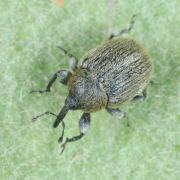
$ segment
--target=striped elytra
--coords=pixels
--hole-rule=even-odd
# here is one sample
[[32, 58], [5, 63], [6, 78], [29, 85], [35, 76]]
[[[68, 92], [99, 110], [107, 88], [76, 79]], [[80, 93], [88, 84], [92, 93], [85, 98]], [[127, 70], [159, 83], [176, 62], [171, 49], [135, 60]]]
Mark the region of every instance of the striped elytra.
[[[143, 99], [146, 97], [146, 89], [149, 83], [153, 67], [152, 63], [145, 49], [135, 41], [133, 39], [125, 38], [120, 38], [114, 37], [87, 53], [78, 64], [78, 60], [66, 50], [61, 47], [60, 48], [70, 59], [70, 66], [72, 71], [60, 70], [55, 73], [50, 80], [45, 90], [33, 90], [30, 92], [38, 92], [40, 93], [49, 92], [52, 85], [58, 76], [61, 78], [60, 82], [68, 86], [69, 92], [64, 104], [60, 111], [57, 115], [48, 111], [33, 118], [33, 122], [41, 116], [48, 114], [56, 116], [56, 119], [53, 125], [54, 129], [61, 123], [63, 128], [62, 133], [58, 140], [59, 143], [63, 142], [61, 153], [65, 150], [66, 144], [81, 139], [87, 132], [90, 127], [91, 119], [91, 112], [94, 112], [104, 108], [113, 116], [119, 118], [127, 117], [125, 112], [121, 111], [118, 107], [125, 102]], [[83, 112], [79, 122], [80, 134], [67, 139], [63, 143], [65, 124], [63, 121], [69, 110], [82, 110]]]
[[[49, 111], [41, 114], [33, 118], [33, 122], [39, 118], [48, 114], [56, 116], [53, 126], [56, 129], [61, 123], [63, 129], [58, 141], [61, 145], [62, 149], [61, 153], [63, 153], [67, 143], [76, 141], [82, 138], [89, 130], [91, 122], [91, 113], [99, 110], [103, 108], [114, 117], [119, 119], [127, 117], [127, 113], [122, 111], [119, 107], [126, 102], [141, 100], [145, 99], [147, 95], [147, 87], [150, 81], [153, 68], [153, 65], [146, 49], [134, 40], [130, 38], [126, 38], [120, 37], [125, 33], [129, 33], [133, 27], [135, 21], [134, 20], [135, 15], [133, 15], [129, 27], [125, 29], [123, 29], [117, 34], [112, 33], [107, 41], [86, 53], [81, 59], [80, 61], [74, 56], [61, 46], [58, 46], [63, 53], [69, 57], [69, 62], [70, 70], [61, 69], [54, 73], [44, 90], [33, 90], [30, 92], [40, 92], [38, 93], [50, 92], [51, 88], [57, 77], [60, 77], [60, 82], [63, 84], [68, 86], [68, 93], [63, 106], [57, 115]], [[79, 121], [79, 127], [80, 133], [70, 138], [67, 138], [63, 141], [65, 126], [64, 118], [70, 110], [79, 110], [83, 111]]]
[[80, 63], [78, 68], [72, 76], [69, 83], [69, 87], [70, 91], [75, 95], [76, 93], [78, 98], [82, 104], [81, 109], [84, 109], [86, 111], [95, 111], [100, 109], [103, 107], [109, 107], [121, 105], [124, 102], [132, 100], [135, 96], [140, 95], [147, 86], [150, 80], [152, 69], [152, 63], [150, 59], [146, 50], [133, 39], [125, 38], [114, 38], [109, 40], [90, 51], [83, 57]]

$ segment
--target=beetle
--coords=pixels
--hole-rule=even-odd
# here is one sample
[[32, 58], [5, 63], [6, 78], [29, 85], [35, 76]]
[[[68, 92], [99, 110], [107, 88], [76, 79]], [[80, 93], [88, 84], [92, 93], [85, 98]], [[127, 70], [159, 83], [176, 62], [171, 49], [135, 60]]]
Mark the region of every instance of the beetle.
[[62, 152], [63, 152], [67, 143], [79, 140], [81, 138], [86, 134], [90, 126], [92, 112], [98, 111], [104, 108], [111, 114], [116, 117], [121, 118], [125, 117], [126, 113], [120, 110], [118, 107], [126, 102], [134, 101], [146, 98], [146, 90], [149, 83], [153, 67], [151, 60], [146, 50], [138, 43], [134, 39], [130, 38], [121, 37], [121, 35], [130, 31], [134, 24], [134, 17], [133, 15], [129, 28], [121, 30], [119, 34], [111, 34], [107, 41], [104, 43], [91, 50], [85, 55], [83, 57], [79, 63], [76, 57], [63, 48], [59, 47], [70, 59], [70, 67], [73, 71], [64, 70], [60, 70], [55, 73], [50, 80], [45, 90], [33, 90], [30, 92], [40, 92], [38, 93], [50, 92], [51, 86], [59, 76], [61, 83], [68, 86], [69, 93], [61, 110], [58, 115], [48, 111], [33, 118], [33, 121], [46, 114], [50, 114], [56, 116], [56, 119], [53, 125], [54, 129], [62, 122], [63, 130], [59, 140], [60, 144], [63, 140], [65, 126], [64, 119], [69, 110], [82, 110], [83, 112], [79, 122], [80, 134], [71, 138], [67, 138], [62, 145]]

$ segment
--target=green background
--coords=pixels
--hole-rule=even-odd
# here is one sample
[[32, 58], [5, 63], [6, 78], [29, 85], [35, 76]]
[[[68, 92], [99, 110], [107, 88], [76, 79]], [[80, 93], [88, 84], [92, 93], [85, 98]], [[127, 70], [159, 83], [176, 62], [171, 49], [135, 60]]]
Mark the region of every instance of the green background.
[[[121, 1], [111, 0], [90, 1], [84, 0], [66, 0], [63, 7], [49, 0], [0, 0], [0, 7], [0, 135], [0, 179], [53, 179], [73, 180], [77, 179], [88, 180], [118, 180], [142, 180], [147, 179], [174, 180], [180, 177], [179, 169], [180, 165], [180, 141], [178, 141], [180, 128], [180, 114], [179, 110], [180, 104], [180, 78], [180, 0], [156, 0], [152, 1], [134, 0]], [[66, 87], [56, 81], [51, 93], [41, 95], [27, 93], [32, 89], [43, 89], [53, 73], [60, 69], [68, 68], [68, 59], [56, 46], [61, 45], [80, 59], [86, 52], [107, 39], [110, 32], [117, 32], [121, 29], [128, 26], [132, 14], [137, 14], [136, 22], [133, 30], [130, 35], [148, 49], [155, 66], [153, 80], [157, 83], [148, 87], [148, 97], [146, 101], [128, 105], [123, 107], [124, 111], [128, 112], [130, 127], [127, 127], [126, 120], [119, 120], [110, 116], [105, 110], [92, 114], [92, 122], [90, 131], [82, 140], [68, 145], [63, 155], [60, 155], [61, 148], [57, 141], [62, 127], [56, 129], [52, 128], [54, 117], [47, 116], [35, 123], [30, 122], [32, 117], [47, 110], [58, 113], [61, 108], [68, 93]], [[69, 112], [65, 119], [66, 125], [65, 136], [70, 137], [79, 133], [78, 122], [81, 115], [81, 111]]]

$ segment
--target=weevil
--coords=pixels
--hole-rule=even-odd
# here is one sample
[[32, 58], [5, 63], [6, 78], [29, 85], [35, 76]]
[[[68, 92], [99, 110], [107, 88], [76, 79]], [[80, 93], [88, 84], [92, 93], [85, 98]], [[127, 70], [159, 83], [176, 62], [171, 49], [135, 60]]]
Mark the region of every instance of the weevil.
[[[58, 47], [70, 58], [70, 65], [71, 71], [67, 70], [60, 70], [55, 73], [50, 80], [45, 90], [33, 90], [30, 92], [40, 92], [38, 93], [50, 92], [52, 85], [59, 76], [60, 78], [60, 82], [68, 87], [69, 92], [64, 104], [58, 115], [48, 111], [40, 115], [33, 118], [33, 121], [46, 114], [50, 114], [56, 116], [56, 119], [53, 125], [54, 129], [62, 122], [63, 130], [58, 142], [62, 142], [62, 152], [63, 152], [67, 143], [79, 140], [85, 135], [90, 127], [91, 117], [91, 113], [105, 108], [109, 113], [116, 117], [121, 118], [125, 117], [126, 113], [120, 110], [118, 107], [126, 102], [136, 101], [137, 100], [146, 98], [146, 90], [149, 83], [153, 67], [153, 65], [145, 48], [144, 48], [132, 38], [120, 37], [125, 33], [130, 32], [134, 24], [134, 15], [131, 20], [129, 28], [121, 30], [118, 34], [111, 34], [107, 41], [86, 53], [80, 61], [74, 56], [62, 47]], [[64, 119], [69, 110], [80, 110], [83, 112], [79, 122], [80, 134], [71, 138], [66, 138], [63, 143], [63, 139], [65, 126]]]

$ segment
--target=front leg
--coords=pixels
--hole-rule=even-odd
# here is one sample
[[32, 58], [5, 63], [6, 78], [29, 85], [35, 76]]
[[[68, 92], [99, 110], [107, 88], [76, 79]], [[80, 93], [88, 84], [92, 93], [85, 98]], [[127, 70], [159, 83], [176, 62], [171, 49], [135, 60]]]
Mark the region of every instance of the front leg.
[[60, 77], [60, 81], [61, 83], [66, 85], [71, 75], [72, 75], [71, 72], [70, 72], [66, 70], [59, 70], [61, 71], [56, 71], [58, 72], [54, 73], [49, 82], [45, 90], [32, 90], [30, 93], [36, 92], [41, 93], [50, 92], [51, 88], [53, 84], [57, 78], [58, 77]]
[[80, 139], [86, 134], [90, 127], [90, 123], [91, 119], [90, 117], [90, 113], [83, 113], [79, 122], [80, 134], [71, 138], [66, 138], [65, 142], [61, 145], [62, 147], [62, 148], [61, 155], [65, 149], [67, 143], [76, 141]]

